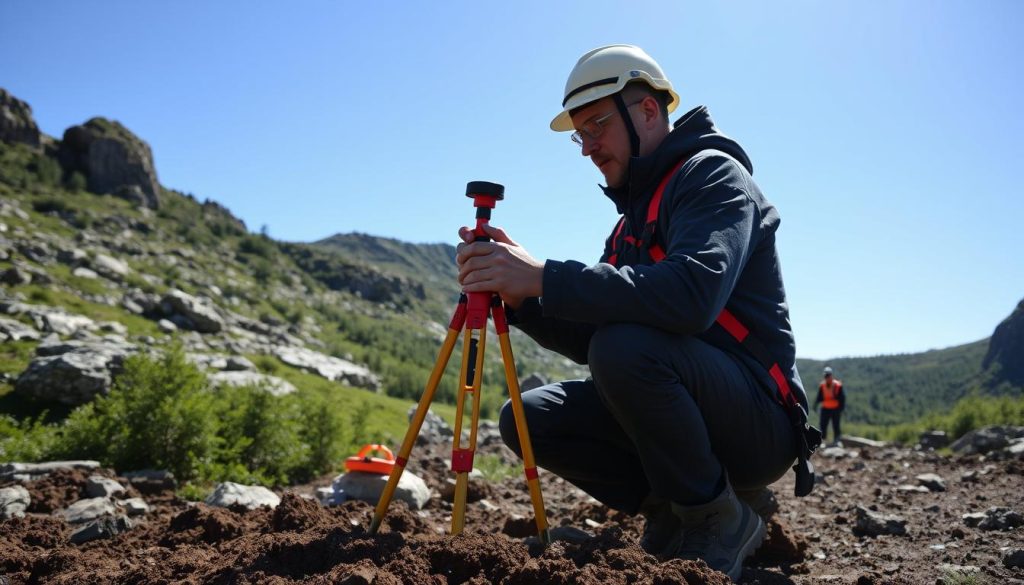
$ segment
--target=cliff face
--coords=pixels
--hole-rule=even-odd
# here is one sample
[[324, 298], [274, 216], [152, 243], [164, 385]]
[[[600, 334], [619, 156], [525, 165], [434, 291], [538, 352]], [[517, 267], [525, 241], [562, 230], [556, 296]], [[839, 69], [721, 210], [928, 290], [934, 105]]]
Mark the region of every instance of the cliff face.
[[0, 141], [10, 143], [24, 143], [35, 149], [39, 149], [42, 145], [42, 135], [32, 115], [31, 107], [25, 102], [18, 99], [2, 88], [0, 88]]
[[983, 362], [983, 367], [987, 370], [991, 368], [998, 368], [996, 383], [1004, 381], [1016, 386], [1024, 385], [1024, 300], [1022, 300], [1010, 316], [997, 326], [991, 338], [988, 350]]
[[84, 124], [66, 129], [58, 153], [58, 157], [66, 173], [79, 172], [86, 177], [89, 190], [95, 193], [116, 195], [152, 209], [159, 209], [159, 186], [150, 148], [147, 144], [118, 122], [100, 118], [93, 118]]

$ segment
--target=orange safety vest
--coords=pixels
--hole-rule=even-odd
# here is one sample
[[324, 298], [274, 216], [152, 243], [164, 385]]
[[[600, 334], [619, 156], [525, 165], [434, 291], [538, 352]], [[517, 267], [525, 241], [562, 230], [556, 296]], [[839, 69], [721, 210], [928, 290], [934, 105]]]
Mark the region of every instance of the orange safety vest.
[[842, 383], [838, 380], [833, 380], [832, 384], [823, 381], [819, 386], [819, 390], [821, 391], [823, 396], [822, 407], [826, 409], [837, 409], [841, 407], [838, 397], [842, 390]]

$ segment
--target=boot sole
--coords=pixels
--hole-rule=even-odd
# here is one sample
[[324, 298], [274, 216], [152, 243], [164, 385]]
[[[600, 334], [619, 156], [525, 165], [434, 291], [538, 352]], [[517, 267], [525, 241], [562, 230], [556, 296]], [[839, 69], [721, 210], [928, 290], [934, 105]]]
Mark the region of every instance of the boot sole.
[[753, 554], [762, 543], [767, 533], [767, 528], [765, 523], [760, 516], [755, 513], [751, 515], [757, 520], [757, 525], [751, 535], [741, 548], [734, 564], [727, 573], [731, 580], [735, 582], [739, 580], [742, 575], [743, 562], [745, 558]]

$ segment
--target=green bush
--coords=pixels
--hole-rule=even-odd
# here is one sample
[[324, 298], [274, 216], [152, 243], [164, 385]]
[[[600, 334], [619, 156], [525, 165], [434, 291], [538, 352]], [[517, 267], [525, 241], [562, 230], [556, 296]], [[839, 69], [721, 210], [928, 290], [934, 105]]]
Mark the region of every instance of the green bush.
[[[303, 442], [308, 445], [307, 464], [296, 479], [305, 480], [333, 469], [347, 451], [343, 438], [344, 421], [341, 415], [321, 393], [310, 393], [301, 403], [303, 425], [300, 432]], [[357, 412], [362, 416], [353, 418], [353, 428], [358, 426], [365, 432], [366, 419], [371, 409], [365, 401]]]
[[226, 386], [219, 389], [220, 397], [217, 406], [223, 448], [218, 460], [240, 464], [248, 473], [250, 481], [254, 480], [259, 483], [284, 485], [288, 483], [291, 475], [304, 473], [308, 467], [308, 446], [301, 440], [302, 412], [297, 400], [291, 396], [277, 397], [259, 386], [234, 387]]
[[92, 456], [119, 470], [154, 468], [170, 470], [179, 480], [188, 481], [197, 478], [216, 453], [219, 441], [216, 432], [218, 423], [213, 405], [213, 395], [207, 391], [206, 377], [197, 367], [186, 360], [181, 345], [176, 345], [158, 358], [140, 354], [126, 359], [123, 372], [118, 376], [110, 393], [72, 412], [64, 426], [64, 449], [67, 453]]
[[27, 462], [45, 460], [54, 450], [58, 437], [55, 426], [44, 424], [45, 412], [36, 417], [19, 421], [8, 415], [0, 415], [0, 462], [18, 461]]
[[66, 178], [65, 183], [66, 188], [71, 191], [86, 191], [88, 182], [84, 175], [78, 171], [74, 171]]

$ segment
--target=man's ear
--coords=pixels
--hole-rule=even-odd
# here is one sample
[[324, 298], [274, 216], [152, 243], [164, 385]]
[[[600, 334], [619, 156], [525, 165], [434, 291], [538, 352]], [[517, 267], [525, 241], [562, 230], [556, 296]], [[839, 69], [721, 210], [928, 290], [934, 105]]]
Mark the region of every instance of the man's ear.
[[645, 125], [650, 126], [660, 118], [660, 107], [655, 98], [651, 96], [647, 96], [640, 104], [640, 109], [643, 115], [643, 121]]

